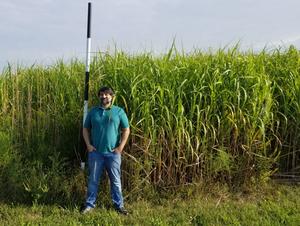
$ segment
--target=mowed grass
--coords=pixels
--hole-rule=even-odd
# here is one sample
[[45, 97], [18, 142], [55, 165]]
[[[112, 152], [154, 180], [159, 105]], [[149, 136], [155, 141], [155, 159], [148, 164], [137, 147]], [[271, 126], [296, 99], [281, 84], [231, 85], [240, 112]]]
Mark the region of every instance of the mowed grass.
[[300, 200], [299, 196], [300, 186], [286, 186], [273, 184], [272, 186], [249, 194], [233, 193], [226, 192], [219, 188], [211, 188], [210, 191], [193, 192], [187, 196], [187, 191], [182, 191], [176, 194], [172, 194], [167, 198], [160, 198], [149, 200], [141, 200], [127, 204], [128, 209], [132, 213], [128, 216], [119, 215], [111, 209], [103, 207], [99, 207], [92, 213], [85, 215], [80, 214], [79, 207], [74, 206], [66, 207], [55, 205], [48, 206], [44, 205], [37, 205], [29, 206], [0, 204], [0, 224], [3, 225], [210, 225], [293, 225], [300, 225]]

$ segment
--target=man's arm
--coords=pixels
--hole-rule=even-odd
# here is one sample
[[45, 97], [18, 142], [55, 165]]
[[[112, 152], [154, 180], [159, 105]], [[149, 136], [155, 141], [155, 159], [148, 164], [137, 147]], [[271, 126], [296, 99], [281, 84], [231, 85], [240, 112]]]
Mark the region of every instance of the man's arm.
[[89, 129], [85, 128], [83, 128], [83, 137], [87, 147], [88, 152], [92, 152], [93, 151], [97, 149], [95, 147], [91, 145], [90, 138], [90, 134]]
[[130, 129], [128, 128], [123, 128], [121, 134], [121, 141], [118, 147], [113, 150], [118, 153], [122, 153], [122, 152], [127, 141], [130, 133]]

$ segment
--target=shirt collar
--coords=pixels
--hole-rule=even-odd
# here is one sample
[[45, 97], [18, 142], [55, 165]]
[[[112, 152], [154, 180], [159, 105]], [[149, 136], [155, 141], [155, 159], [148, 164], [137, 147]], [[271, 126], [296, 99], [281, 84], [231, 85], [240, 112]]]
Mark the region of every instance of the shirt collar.
[[100, 104], [99, 107], [100, 109], [105, 110], [109, 110], [113, 107], [112, 103], [108, 108], [103, 108]]

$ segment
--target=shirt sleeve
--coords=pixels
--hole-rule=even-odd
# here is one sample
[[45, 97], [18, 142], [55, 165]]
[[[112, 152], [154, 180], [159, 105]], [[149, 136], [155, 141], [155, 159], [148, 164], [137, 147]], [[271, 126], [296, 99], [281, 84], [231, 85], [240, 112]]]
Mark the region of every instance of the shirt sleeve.
[[85, 128], [89, 128], [87, 129], [91, 128], [91, 111], [89, 112], [88, 113], [83, 126]]
[[119, 114], [120, 118], [120, 124], [121, 128], [129, 128], [129, 123], [128, 118], [124, 110], [122, 109], [121, 109]]

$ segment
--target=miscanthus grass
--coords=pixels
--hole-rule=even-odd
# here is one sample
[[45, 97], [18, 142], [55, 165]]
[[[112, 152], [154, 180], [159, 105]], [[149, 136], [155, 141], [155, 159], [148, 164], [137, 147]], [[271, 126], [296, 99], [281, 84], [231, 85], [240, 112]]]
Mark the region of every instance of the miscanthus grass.
[[[152, 188], [171, 188], [188, 184], [209, 181], [223, 182], [233, 189], [267, 181], [272, 174], [277, 170], [299, 172], [300, 125], [299, 127], [300, 101], [300, 53], [295, 47], [286, 50], [262, 51], [258, 53], [250, 52], [242, 52], [237, 48], [219, 50], [215, 52], [203, 52], [197, 50], [190, 54], [180, 53], [174, 48], [163, 56], [154, 56], [150, 53], [131, 55], [120, 51], [95, 55], [91, 67], [90, 90], [90, 106], [98, 103], [96, 96], [97, 91], [102, 84], [112, 86], [117, 92], [115, 103], [125, 109], [130, 120], [131, 134], [124, 154], [123, 169], [124, 188], [129, 196], [143, 194]], [[64, 194], [74, 193], [79, 194], [84, 193], [85, 179], [77, 180], [81, 173], [76, 168], [85, 151], [81, 139], [82, 110], [84, 78], [84, 64], [76, 59], [67, 64], [60, 61], [51, 66], [45, 67], [35, 65], [28, 68], [18, 67], [13, 70], [10, 66], [4, 69], [0, 78], [0, 150], [1, 186], [9, 188], [5, 194], [18, 194], [25, 200], [44, 200]], [[64, 196], [69, 200], [73, 198]]]

